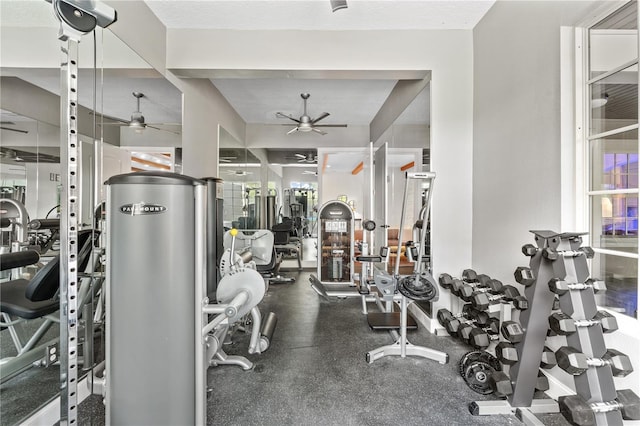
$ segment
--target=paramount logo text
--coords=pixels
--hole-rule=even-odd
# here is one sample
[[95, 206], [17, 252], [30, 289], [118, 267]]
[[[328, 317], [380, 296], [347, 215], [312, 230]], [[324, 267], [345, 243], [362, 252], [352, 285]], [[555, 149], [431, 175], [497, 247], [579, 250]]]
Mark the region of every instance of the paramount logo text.
[[140, 215], [159, 214], [164, 212], [168, 209], [164, 206], [155, 204], [149, 204], [143, 202], [137, 203], [122, 205], [120, 208], [120, 212], [124, 214], [131, 215]]

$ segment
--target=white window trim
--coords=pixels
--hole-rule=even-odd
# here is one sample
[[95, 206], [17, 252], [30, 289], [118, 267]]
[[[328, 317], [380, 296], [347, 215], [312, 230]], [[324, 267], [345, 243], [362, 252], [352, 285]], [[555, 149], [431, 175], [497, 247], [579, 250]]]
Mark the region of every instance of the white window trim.
[[[590, 204], [593, 196], [615, 194], [640, 193], [640, 189], [610, 190], [602, 190], [594, 191], [590, 190], [590, 141], [640, 128], [636, 124], [590, 136], [587, 129], [589, 121], [589, 85], [636, 64], [640, 64], [640, 35], [638, 39], [638, 58], [621, 65], [591, 79], [587, 79], [587, 73], [589, 69], [588, 44], [589, 29], [607, 16], [624, 6], [627, 2], [614, 3], [609, 4], [592, 14], [576, 28], [574, 33], [575, 51], [574, 59], [575, 83], [574, 87], [575, 95], [575, 174], [576, 178], [575, 185], [576, 194], [575, 203], [575, 229], [591, 229]], [[631, 253], [608, 249], [594, 248], [595, 253], [628, 258], [634, 258], [638, 260], [638, 270], [640, 273], [640, 255], [636, 253]], [[633, 324], [633, 328], [640, 325], [640, 318], [633, 318], [615, 311], [610, 312], [624, 322], [627, 327]], [[591, 245], [591, 237], [590, 233], [583, 238], [586, 245]], [[638, 282], [638, 297], [637, 306], [640, 306], [640, 276]], [[640, 138], [638, 150], [640, 154]]]

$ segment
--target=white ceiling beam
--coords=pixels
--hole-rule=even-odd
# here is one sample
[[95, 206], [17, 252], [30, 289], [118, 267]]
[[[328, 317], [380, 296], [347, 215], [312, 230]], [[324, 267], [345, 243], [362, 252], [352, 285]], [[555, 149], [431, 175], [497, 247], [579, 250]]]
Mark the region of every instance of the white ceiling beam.
[[338, 79], [361, 80], [411, 80], [422, 79], [427, 76], [427, 71], [417, 70], [304, 70], [248, 69], [194, 69], [173, 68], [169, 69], [178, 77], [189, 78], [230, 79], [282, 78], [295, 79]]
[[376, 142], [385, 131], [390, 127], [427, 85], [431, 79], [431, 74], [429, 71], [427, 76], [420, 80], [402, 80], [398, 82], [370, 124], [370, 137], [372, 142]]

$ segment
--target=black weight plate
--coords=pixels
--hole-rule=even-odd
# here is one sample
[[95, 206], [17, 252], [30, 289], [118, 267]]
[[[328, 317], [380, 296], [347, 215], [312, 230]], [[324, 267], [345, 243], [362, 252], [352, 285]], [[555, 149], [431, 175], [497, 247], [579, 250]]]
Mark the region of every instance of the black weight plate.
[[500, 361], [494, 356], [492, 354], [483, 351], [480, 356], [479, 359], [487, 363], [496, 371], [500, 371], [502, 368]]
[[363, 228], [368, 231], [372, 231], [375, 230], [376, 226], [375, 222], [371, 220], [365, 220], [363, 223]]
[[428, 301], [432, 299], [436, 296], [436, 289], [428, 280], [422, 277], [418, 277], [418, 280], [414, 275], [401, 278], [398, 282], [398, 289], [402, 295], [410, 299], [420, 301]]
[[458, 365], [460, 374], [463, 378], [465, 376], [465, 372], [469, 364], [479, 359], [482, 355], [484, 351], [480, 351], [474, 350], [476, 351], [470, 351], [463, 355], [459, 361]]
[[469, 363], [464, 373], [463, 378], [469, 387], [471, 389], [475, 392], [484, 395], [492, 394], [493, 392], [489, 379], [494, 372], [495, 374], [495, 369], [488, 363], [480, 359]]

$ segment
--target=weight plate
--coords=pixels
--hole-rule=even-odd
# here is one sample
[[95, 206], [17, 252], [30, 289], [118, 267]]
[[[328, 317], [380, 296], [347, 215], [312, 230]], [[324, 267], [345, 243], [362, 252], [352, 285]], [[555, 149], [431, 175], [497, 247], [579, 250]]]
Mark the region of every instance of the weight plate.
[[484, 351], [479, 351], [475, 350], [477, 351], [472, 351], [468, 352], [462, 356], [458, 364], [460, 376], [464, 377], [467, 368], [470, 363], [480, 359]]
[[234, 317], [229, 318], [229, 323], [232, 324], [237, 321], [245, 315], [264, 298], [266, 287], [263, 277], [256, 271], [252, 269], [245, 269], [243, 268], [225, 275], [220, 281], [217, 288], [216, 295], [218, 303], [223, 304], [229, 304], [241, 291], [246, 291], [249, 296], [247, 302], [240, 306], [237, 313]]
[[482, 352], [479, 359], [487, 363], [496, 371], [500, 371], [502, 368], [500, 361], [494, 356], [491, 354], [487, 352]]
[[417, 277], [414, 275], [409, 276], [405, 276], [398, 281], [398, 289], [402, 295], [410, 299], [420, 301], [428, 301], [432, 299], [436, 296], [436, 290], [432, 283], [422, 276]]
[[493, 393], [493, 389], [491, 388], [489, 379], [496, 370], [488, 363], [480, 359], [470, 362], [464, 373], [463, 378], [469, 387], [471, 389], [475, 392], [480, 394], [487, 395]]
[[375, 222], [371, 220], [365, 220], [363, 223], [363, 228], [368, 231], [372, 231], [375, 230], [376, 226]]

